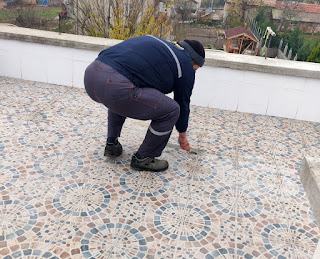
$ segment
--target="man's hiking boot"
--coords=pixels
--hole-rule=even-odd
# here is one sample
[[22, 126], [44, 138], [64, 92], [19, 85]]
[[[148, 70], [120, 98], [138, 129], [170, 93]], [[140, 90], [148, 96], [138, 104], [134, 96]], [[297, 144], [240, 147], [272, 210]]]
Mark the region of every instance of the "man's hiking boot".
[[105, 148], [104, 155], [104, 156], [115, 157], [120, 156], [122, 153], [122, 146], [118, 140], [116, 144], [111, 143], [107, 143]]
[[160, 160], [155, 158], [149, 157], [138, 159], [136, 155], [133, 155], [131, 161], [131, 167], [137, 170], [153, 171], [156, 172], [165, 171], [168, 167], [169, 165], [167, 161], [165, 160]]

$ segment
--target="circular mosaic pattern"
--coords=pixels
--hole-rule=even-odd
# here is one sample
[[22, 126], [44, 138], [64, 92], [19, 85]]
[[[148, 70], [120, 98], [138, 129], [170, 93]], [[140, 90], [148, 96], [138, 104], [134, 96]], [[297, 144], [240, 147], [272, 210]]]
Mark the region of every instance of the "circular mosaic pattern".
[[214, 144], [215, 144], [221, 141], [221, 135], [217, 132], [211, 130], [198, 128], [190, 128], [192, 129], [188, 130], [188, 138], [189, 138], [194, 141], [197, 142], [201, 141], [201, 143]]
[[307, 212], [309, 217], [313, 222], [316, 226], [317, 224], [317, 223], [316, 219], [314, 215], [311, 207], [309, 207], [308, 212]]
[[222, 187], [214, 190], [211, 194], [210, 198], [213, 204], [220, 210], [224, 213], [242, 218], [254, 217], [260, 214], [263, 208], [263, 204], [258, 197], [254, 195], [251, 191], [240, 188], [236, 188], [235, 186], [225, 186], [227, 187]]
[[67, 215], [71, 213], [73, 217], [74, 216], [91, 216], [100, 212], [107, 207], [107, 205], [110, 201], [110, 195], [108, 191], [100, 186], [86, 183], [78, 183], [69, 185], [60, 190], [58, 194], [57, 193], [53, 200], [53, 203], [57, 210]]
[[57, 101], [65, 103], [70, 103], [71, 101], [76, 99], [76, 96], [67, 89], [66, 91], [62, 90], [65, 92], [58, 92], [50, 93], [46, 95], [45, 94], [45, 98], [48, 102], [53, 103], [57, 102]]
[[290, 258], [294, 254], [296, 258], [306, 258], [306, 255], [312, 255], [316, 247], [318, 242], [317, 238], [307, 231], [301, 228], [298, 228], [295, 226], [283, 224], [270, 224], [264, 228], [261, 234], [263, 238], [263, 242], [265, 247], [270, 253], [278, 258]]
[[232, 259], [243, 258], [248, 259], [255, 258], [251, 255], [246, 253], [239, 249], [229, 248], [226, 249], [222, 248], [211, 252], [210, 254], [207, 254], [205, 258], [208, 259], [214, 259], [219, 258], [224, 259], [228, 258]]
[[[98, 160], [99, 161], [104, 161], [108, 160], [108, 163], [113, 164], [127, 164], [131, 162], [131, 156], [127, 156], [127, 157], [123, 154], [120, 156], [112, 158], [110, 157], [105, 157], [104, 154], [104, 150], [105, 146], [101, 146], [97, 148], [96, 148], [93, 153], [94, 158]], [[128, 151], [128, 150], [132, 152], [132, 154], [136, 151], [133, 147], [125, 145], [121, 145], [123, 146], [123, 150]]]
[[8, 116], [7, 119], [10, 123], [12, 123], [16, 125], [30, 125], [39, 123], [45, 121], [47, 118], [48, 117], [44, 114], [39, 112], [27, 111], [22, 111]]
[[2, 153], [3, 152], [5, 148], [5, 144], [1, 141], [0, 142], [0, 153]]
[[259, 139], [254, 141], [254, 144], [257, 150], [258, 150], [261, 152], [266, 153], [270, 155], [274, 155], [284, 157], [290, 156], [292, 154], [292, 150], [288, 144], [270, 139]]
[[55, 259], [60, 259], [56, 256], [55, 256], [50, 252], [45, 252], [41, 250], [25, 249], [21, 251], [17, 251], [3, 258], [6, 259], [13, 259], [17, 258], [32, 259], [44, 258]]
[[221, 124], [221, 128], [226, 131], [235, 135], [249, 135], [255, 132], [254, 128], [244, 123], [239, 123], [235, 121], [226, 121]]
[[180, 158], [176, 160], [173, 164], [173, 171], [178, 175], [182, 177], [186, 177], [189, 179], [193, 178], [196, 181], [208, 181], [213, 180], [217, 173], [216, 167], [213, 164], [206, 160], [200, 159], [196, 159], [194, 156], [191, 160], [187, 159]]
[[31, 205], [25, 202], [18, 200], [8, 200], [4, 201], [0, 201], [0, 219], [1, 225], [0, 240], [3, 241], [7, 240], [24, 235], [28, 231], [35, 226], [37, 222], [38, 216], [36, 209]]
[[278, 128], [283, 127], [284, 124], [282, 119], [281, 119], [277, 117], [261, 115], [253, 115], [252, 118], [254, 122], [260, 125], [270, 127], [274, 127]]
[[0, 165], [0, 191], [1, 191], [12, 186], [14, 182], [16, 182], [18, 179], [20, 174], [19, 171], [14, 168], [7, 166]]
[[5, 93], [21, 91], [24, 88], [21, 85], [15, 84], [8, 82], [7, 83], [4, 79], [4, 81], [0, 82], [1, 87], [0, 88], [0, 92]]
[[[296, 144], [300, 144], [305, 146], [319, 146], [320, 144], [320, 138], [312, 134], [303, 132], [294, 131], [290, 131], [286, 133], [286, 137], [291, 141]], [[306, 143], [303, 142], [303, 138], [304, 138]]]
[[[115, 224], [111, 223], [109, 224], [105, 224], [95, 228], [92, 228], [89, 232], [84, 235], [81, 241], [81, 251], [84, 258], [113, 258], [117, 257], [126, 258], [144, 258], [147, 254], [147, 243], [143, 235], [136, 229], [130, 226], [119, 223]], [[117, 237], [120, 235], [120, 238]]]
[[74, 131], [76, 135], [86, 138], [93, 139], [103, 138], [107, 138], [107, 130], [108, 130], [107, 126], [99, 123], [84, 123], [86, 124], [81, 124], [77, 126], [74, 127], [73, 131]]
[[255, 166], [258, 162], [258, 160], [256, 156], [250, 152], [245, 150], [232, 148], [228, 147], [229, 148], [225, 148], [218, 150], [216, 154], [219, 159], [223, 161], [226, 165], [231, 165], [236, 162], [233, 160], [237, 157], [239, 158], [238, 163], [239, 168], [249, 168]]
[[319, 133], [320, 133], [320, 123], [317, 123], [313, 125], [314, 130]]
[[35, 161], [34, 166], [35, 170], [39, 173], [44, 175], [48, 177], [66, 177], [70, 175], [72, 175], [80, 171], [83, 167], [83, 161], [78, 157], [74, 155], [66, 153], [53, 153], [55, 154], [47, 155]]
[[7, 107], [19, 107], [32, 104], [35, 101], [32, 98], [23, 96], [7, 96], [6, 98], [2, 98], [0, 101], [0, 104]]
[[302, 165], [302, 161], [299, 161], [294, 164], [294, 168], [296, 169], [299, 174], [300, 172], [300, 170]]
[[150, 197], [157, 196], [164, 193], [169, 188], [169, 184], [167, 179], [162, 173], [156, 172], [149, 172], [129, 171], [121, 176], [120, 180], [120, 184], [125, 191], [134, 195], [138, 195], [141, 197]]
[[[154, 219], [154, 224], [156, 227], [162, 234], [167, 236], [172, 239], [178, 239], [178, 238], [182, 241], [197, 241], [202, 239], [207, 236], [211, 229], [211, 224], [210, 217], [202, 210], [192, 205], [188, 205], [181, 203], [169, 203], [162, 206], [155, 212]], [[182, 231], [182, 233], [178, 232]]]
[[216, 119], [222, 117], [224, 114], [223, 110], [215, 109], [210, 108], [210, 109], [202, 107], [194, 107], [193, 112], [198, 115], [203, 117], [210, 118], [214, 118]]
[[91, 115], [93, 113], [92, 110], [86, 107], [77, 107], [73, 106], [71, 107], [67, 106], [69, 107], [64, 107], [60, 108], [57, 112], [60, 116], [68, 118], [73, 118], [77, 119], [84, 118]]
[[303, 196], [304, 190], [301, 183], [293, 178], [287, 175], [281, 175], [281, 178], [279, 178], [279, 174], [271, 172], [265, 172], [258, 175], [257, 180], [258, 183], [260, 188], [265, 192], [276, 196], [279, 197], [291, 199], [295, 199], [299, 198]]
[[39, 148], [49, 148], [54, 146], [61, 142], [63, 138], [62, 134], [56, 131], [40, 129], [40, 130], [33, 131], [23, 134], [18, 140], [20, 144], [28, 147]]

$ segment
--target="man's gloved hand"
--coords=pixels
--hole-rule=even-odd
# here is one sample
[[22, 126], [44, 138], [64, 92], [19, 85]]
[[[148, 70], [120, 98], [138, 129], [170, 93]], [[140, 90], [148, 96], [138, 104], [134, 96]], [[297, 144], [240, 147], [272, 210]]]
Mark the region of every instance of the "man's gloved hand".
[[186, 136], [186, 132], [182, 132], [184, 133], [179, 133], [178, 141], [180, 145], [181, 149], [188, 151], [192, 150], [191, 149], [189, 142]]

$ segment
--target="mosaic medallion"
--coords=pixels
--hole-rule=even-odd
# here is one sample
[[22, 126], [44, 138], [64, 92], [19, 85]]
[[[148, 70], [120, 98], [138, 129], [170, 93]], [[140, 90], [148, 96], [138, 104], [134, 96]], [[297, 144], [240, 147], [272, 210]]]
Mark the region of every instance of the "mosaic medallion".
[[314, 130], [319, 133], [320, 133], [320, 123], [317, 123], [313, 125]]
[[24, 235], [28, 231], [35, 226], [37, 222], [38, 216], [36, 209], [31, 205], [26, 202], [18, 200], [7, 200], [5, 201], [0, 201], [0, 219], [1, 227], [0, 238], [0, 242]]
[[81, 137], [85, 138], [94, 139], [103, 138], [107, 138], [107, 132], [108, 128], [106, 125], [99, 123], [84, 123], [86, 124], [81, 124], [77, 126], [75, 126], [73, 130], [75, 134]]
[[304, 229], [292, 225], [288, 226], [287, 224], [270, 224], [264, 228], [261, 234], [263, 238], [263, 242], [265, 247], [273, 256], [277, 256], [277, 258], [291, 258], [292, 255], [295, 255], [295, 258], [304, 258], [308, 255], [312, 256], [318, 242], [317, 238], [310, 233]]
[[246, 150], [233, 148], [227, 147], [229, 148], [225, 148], [218, 150], [216, 154], [218, 158], [224, 162], [223, 166], [224, 165], [234, 165], [237, 161], [239, 169], [240, 168], [249, 168], [255, 166], [258, 162], [258, 160], [256, 156], [250, 152]]
[[84, 235], [81, 241], [81, 251], [84, 258], [144, 258], [147, 254], [147, 243], [143, 235], [136, 229], [131, 227], [131, 226], [119, 223], [115, 224], [111, 223], [109, 224], [105, 224], [95, 228], [92, 228], [89, 232]]
[[213, 204], [220, 210], [224, 213], [241, 218], [247, 218], [254, 217], [260, 214], [263, 208], [263, 204], [258, 197], [251, 192], [251, 191], [240, 188], [236, 188], [235, 186], [226, 186], [221, 188], [215, 189], [211, 194], [210, 198]]
[[62, 134], [56, 131], [40, 129], [40, 130], [31, 131], [22, 135], [18, 140], [21, 145], [34, 148], [49, 148], [54, 146], [61, 142], [63, 138]]
[[0, 142], [0, 153], [2, 153], [3, 152], [5, 148], [5, 144], [1, 141]]
[[65, 89], [61, 89], [61, 92], [56, 92], [50, 93], [46, 95], [45, 94], [45, 99], [50, 103], [60, 102], [63, 103], [68, 103], [76, 99], [75, 93], [74, 95], [70, 90], [71, 89], [65, 88]]
[[[99, 161], [107, 161], [108, 163], [115, 164], [129, 164], [131, 161], [131, 157], [136, 150], [132, 147], [124, 144], [123, 147], [123, 154], [120, 156], [112, 158], [110, 157], [105, 157], [104, 155], [104, 151], [105, 145], [101, 146], [100, 146], [94, 150], [93, 155], [94, 158]], [[130, 154], [126, 156], [127, 155], [125, 153]]]
[[6, 80], [2, 80], [4, 81], [0, 81], [0, 93], [10, 93], [10, 94], [14, 92], [20, 91], [24, 88], [21, 85], [7, 82]]
[[295, 144], [300, 144], [304, 146], [319, 146], [320, 144], [320, 138], [313, 134], [304, 132], [294, 131], [290, 131], [286, 133], [286, 137]]
[[16, 125], [31, 125], [39, 123], [45, 121], [47, 118], [48, 117], [44, 114], [40, 112], [28, 111], [20, 111], [22, 112], [17, 112], [13, 114], [8, 116], [7, 119], [10, 123], [12, 123]]
[[288, 199], [296, 199], [302, 197], [304, 193], [304, 190], [302, 184], [297, 180], [287, 175], [280, 174], [273, 172], [265, 172], [258, 175], [257, 180], [259, 186], [261, 190], [267, 193], [280, 197]]
[[7, 97], [0, 99], [0, 104], [7, 107], [16, 107], [18, 108], [23, 106], [32, 104], [34, 101], [32, 98], [23, 96], [7, 96]]
[[309, 217], [313, 222], [316, 226], [317, 224], [317, 222], [315, 217], [313, 213], [313, 211], [311, 207], [310, 206], [307, 213]]
[[181, 203], [169, 203], [162, 206], [155, 212], [154, 219], [154, 225], [163, 235], [167, 236], [171, 239], [178, 239], [182, 241], [198, 241], [206, 237], [211, 230], [211, 224], [210, 217], [202, 210], [192, 205], [188, 205]]
[[58, 194], [57, 193], [53, 200], [53, 203], [57, 210], [67, 215], [71, 213], [73, 217], [74, 216], [91, 216], [100, 212], [104, 210], [107, 206], [110, 201], [110, 195], [108, 191], [100, 186], [86, 183], [78, 183], [69, 185], [60, 190]]
[[67, 176], [75, 174], [80, 171], [83, 167], [83, 161], [78, 157], [74, 155], [67, 153], [56, 153], [48, 155], [47, 155], [35, 161], [34, 166], [36, 172], [44, 175], [48, 177], [67, 177]]
[[178, 175], [182, 177], [185, 177], [189, 179], [193, 179], [196, 181], [208, 181], [213, 180], [217, 173], [216, 167], [213, 164], [206, 160], [200, 159], [196, 159], [194, 156], [192, 159], [188, 159], [184, 158], [176, 159], [172, 167], [174, 172]]
[[133, 171], [129, 171], [124, 174], [120, 177], [120, 184], [125, 191], [132, 194], [136, 196], [145, 197], [152, 197], [157, 196], [164, 193], [169, 188], [169, 184], [167, 179], [162, 173], [156, 172]]
[[222, 248], [213, 251], [205, 256], [206, 259], [237, 259], [241, 258], [248, 259], [254, 258], [253, 256], [247, 253], [246, 253], [240, 249], [229, 248], [225, 249], [226, 248]]
[[299, 174], [300, 172], [300, 170], [302, 165], [302, 161], [299, 161], [295, 163], [294, 166], [294, 167]]
[[219, 133], [212, 130], [205, 129], [199, 128], [191, 128], [189, 129], [188, 130], [188, 139], [189, 137], [191, 141], [198, 142], [210, 144], [215, 144], [220, 142], [221, 140], [221, 136]]
[[193, 112], [197, 115], [202, 116], [200, 117], [210, 118], [214, 118], [216, 119], [222, 117], [224, 114], [223, 110], [207, 108], [203, 107], [194, 107]]
[[254, 128], [247, 124], [243, 123], [239, 123], [236, 121], [226, 121], [221, 124], [221, 128], [227, 132], [231, 133], [234, 135], [249, 135], [255, 132]]
[[57, 112], [60, 116], [68, 118], [81, 119], [91, 115], [93, 112], [92, 110], [87, 107], [83, 107], [79, 106], [80, 107], [74, 106], [66, 106], [68, 107], [63, 107], [58, 110]]
[[12, 186], [18, 179], [20, 174], [19, 171], [14, 168], [7, 166], [0, 165], [0, 191], [1, 191]]
[[254, 144], [257, 150], [258, 150], [261, 152], [271, 155], [279, 156], [284, 157], [291, 156], [292, 152], [292, 150], [288, 144], [278, 141], [271, 139], [259, 139], [254, 141]]
[[283, 127], [284, 124], [282, 119], [281, 119], [277, 117], [270, 116], [258, 115], [253, 115], [252, 118], [254, 122], [260, 125], [268, 127], [274, 127], [278, 128]]
[[53, 255], [51, 252], [47, 252], [40, 250], [29, 249], [25, 249], [23, 250], [17, 251], [13, 253], [10, 255], [8, 255], [2, 259], [13, 259], [17, 258], [30, 259], [49, 258], [47, 259], [59, 259], [58, 257]]

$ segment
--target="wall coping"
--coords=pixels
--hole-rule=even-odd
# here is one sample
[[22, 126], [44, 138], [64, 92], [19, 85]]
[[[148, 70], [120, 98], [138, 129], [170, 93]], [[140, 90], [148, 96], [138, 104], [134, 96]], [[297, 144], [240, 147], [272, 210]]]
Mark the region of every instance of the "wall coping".
[[[320, 64], [307, 62], [294, 61], [260, 57], [256, 56], [243, 55], [227, 53], [222, 51], [210, 50], [206, 49], [206, 61], [205, 66], [210, 66], [227, 68], [239, 70], [260, 72], [267, 73], [320, 79]], [[8, 24], [0, 24], [0, 39], [13, 40], [57, 46], [96, 51], [99, 52], [122, 41], [120, 40], [101, 38], [79, 35], [69, 34], [47, 31], [25, 28], [23, 28]]]

